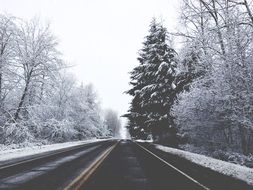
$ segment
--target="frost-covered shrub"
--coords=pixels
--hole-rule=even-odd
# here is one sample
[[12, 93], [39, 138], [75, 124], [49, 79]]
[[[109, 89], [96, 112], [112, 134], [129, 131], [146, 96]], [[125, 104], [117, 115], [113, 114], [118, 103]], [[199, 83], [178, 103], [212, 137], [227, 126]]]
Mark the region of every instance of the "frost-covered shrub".
[[67, 120], [57, 121], [59, 120], [51, 119], [43, 125], [41, 133], [41, 136], [48, 140], [50, 142], [63, 142], [72, 140], [76, 136], [77, 132], [72, 126], [73, 126], [73, 124]]
[[2, 137], [0, 141], [1, 143], [6, 145], [13, 144], [17, 144], [21, 143], [30, 142], [34, 141], [34, 138], [29, 128], [30, 127], [26, 125], [21, 123], [17, 124], [18, 123], [10, 123], [2, 127], [1, 128], [1, 132], [0, 136]]
[[228, 152], [229, 156], [227, 161], [234, 163], [240, 164], [241, 165], [245, 165], [245, 166], [253, 168], [253, 155], [246, 156], [238, 153], [229, 153]]
[[248, 167], [253, 168], [253, 155], [250, 155], [246, 156], [242, 154], [234, 152], [230, 152], [221, 150], [216, 150], [212, 152], [207, 150], [206, 147], [197, 147], [192, 144], [183, 144], [185, 145], [180, 145], [180, 149], [195, 153], [204, 155], [215, 158], [221, 160], [237, 164], [243, 165]]
[[[191, 84], [189, 91], [186, 91], [179, 95], [177, 103], [174, 104], [173, 109], [173, 114], [180, 133], [186, 134], [190, 137], [188, 143], [192, 143], [196, 146], [203, 146], [211, 151], [218, 150], [230, 151], [242, 153], [246, 155], [253, 152], [252, 144], [253, 140], [252, 136], [253, 132], [252, 125], [252, 98], [250, 98], [251, 91], [246, 91], [234, 90], [234, 86], [242, 86], [246, 89], [246, 84], [252, 84], [248, 81], [239, 83], [235, 76], [228, 81], [227, 76], [222, 76], [221, 71], [216, 71], [216, 73], [197, 80]], [[251, 87], [247, 89], [253, 89]]]
[[221, 150], [216, 150], [218, 151], [214, 151], [212, 154], [213, 157], [224, 161], [228, 161], [230, 157], [230, 154], [227, 152], [225, 152]]
[[209, 151], [207, 151], [206, 147], [200, 146], [202, 147], [197, 147], [192, 144], [187, 143], [185, 144], [180, 144], [179, 147], [180, 149], [195, 153], [199, 154], [208, 155], [209, 155]]
[[233, 163], [239, 164], [241, 165], [245, 165], [245, 166], [253, 168], [253, 155], [246, 156], [242, 154], [233, 152], [227, 152], [219, 150], [214, 152], [211, 155], [212, 157], [226, 161]]
[[248, 156], [247, 157], [245, 160], [244, 165], [248, 167], [253, 168], [253, 154], [252, 154]]

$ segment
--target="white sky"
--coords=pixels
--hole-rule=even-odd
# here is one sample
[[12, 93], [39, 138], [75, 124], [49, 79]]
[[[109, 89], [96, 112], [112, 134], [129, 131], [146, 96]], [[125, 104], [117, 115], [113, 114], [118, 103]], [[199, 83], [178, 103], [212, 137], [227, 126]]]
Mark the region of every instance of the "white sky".
[[102, 108], [111, 108], [119, 112], [119, 114], [123, 114], [127, 111], [131, 97], [122, 93], [129, 89], [129, 71], [138, 64], [137, 57], [137, 52], [142, 46], [143, 39], [148, 33], [149, 25], [153, 17], [163, 18], [165, 25], [171, 32], [177, 24], [178, 0], [21, 0], [0, 0], [0, 9], [1, 13], [5, 12], [21, 18], [29, 19], [35, 16], [40, 17], [42, 21], [50, 21], [52, 32], [57, 36], [60, 42], [59, 47], [68, 63], [75, 65], [71, 70], [75, 74], [77, 79], [85, 84], [89, 83], [93, 83], [98, 93], [102, 103]]

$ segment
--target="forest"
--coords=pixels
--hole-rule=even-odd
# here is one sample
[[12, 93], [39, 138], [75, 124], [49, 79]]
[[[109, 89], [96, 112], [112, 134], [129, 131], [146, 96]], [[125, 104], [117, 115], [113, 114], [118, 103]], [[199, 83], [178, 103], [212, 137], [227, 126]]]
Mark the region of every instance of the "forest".
[[[130, 72], [130, 83], [131, 87], [127, 92], [132, 98], [128, 112], [124, 115], [128, 120], [127, 128], [134, 139], [152, 139], [156, 143], [163, 144], [202, 154], [252, 167], [253, 153], [253, 40], [253, 22], [252, 3], [247, 0], [183, 0], [181, 4], [180, 23], [180, 30], [173, 32], [166, 28], [163, 23], [154, 18], [150, 25], [148, 34], [145, 38], [138, 57], [139, 65]], [[175, 49], [175, 42], [180, 43], [180, 48]]]
[[87, 84], [79, 83], [72, 74], [68, 71], [69, 65], [62, 58], [62, 54], [58, 49], [59, 44], [58, 40], [50, 30], [50, 25], [42, 23], [38, 18], [26, 20], [6, 14], [1, 14], [0, 17], [0, 146], [20, 147], [27, 146], [31, 144], [46, 144], [87, 139], [108, 136], [114, 136], [118, 134], [115, 128], [121, 126], [117, 113], [112, 110], [103, 110], [100, 105], [100, 101], [92, 84]]
[[[157, 143], [186, 150], [253, 167], [253, 29], [253, 1], [247, 0], [181, 0], [180, 16], [178, 20], [178, 29], [167, 28], [163, 22], [156, 18], [152, 20], [137, 58], [138, 64], [130, 73], [130, 85], [125, 94], [132, 96], [128, 112], [123, 115], [128, 121], [126, 126], [133, 139], [151, 140]], [[69, 70], [71, 64], [67, 63], [59, 47], [60, 43], [52, 31], [50, 24], [43, 22], [38, 18], [23, 19], [7, 14], [0, 14], [0, 147], [22, 147], [34, 144], [48, 144], [106, 137], [118, 137], [122, 128], [118, 113], [114, 110], [102, 108], [99, 96], [94, 85], [77, 80]]]

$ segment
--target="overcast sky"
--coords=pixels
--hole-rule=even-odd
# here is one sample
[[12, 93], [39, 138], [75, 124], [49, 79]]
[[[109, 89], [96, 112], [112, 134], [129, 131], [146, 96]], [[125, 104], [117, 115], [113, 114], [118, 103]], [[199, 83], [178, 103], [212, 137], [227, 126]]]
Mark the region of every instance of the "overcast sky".
[[21, 18], [29, 19], [35, 16], [40, 17], [42, 21], [50, 22], [52, 31], [56, 35], [60, 42], [59, 48], [63, 53], [65, 59], [70, 64], [75, 65], [71, 70], [79, 81], [85, 84], [89, 83], [93, 83], [98, 93], [102, 103], [102, 108], [111, 108], [119, 112], [119, 114], [124, 114], [129, 107], [130, 97], [122, 93], [129, 89], [129, 71], [138, 64], [136, 59], [138, 55], [137, 52], [142, 46], [143, 39], [148, 33], [148, 28], [153, 16], [159, 19], [163, 18], [165, 26], [170, 30], [174, 30], [177, 21], [178, 9], [177, 0], [21, 0], [0, 0], [0, 5], [1, 13], [5, 12]]

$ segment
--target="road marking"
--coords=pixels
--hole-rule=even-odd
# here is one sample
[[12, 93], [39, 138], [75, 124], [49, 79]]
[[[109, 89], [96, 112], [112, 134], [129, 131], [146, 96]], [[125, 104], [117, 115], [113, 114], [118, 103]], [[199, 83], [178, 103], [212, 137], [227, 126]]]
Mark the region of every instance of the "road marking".
[[53, 170], [58, 167], [62, 164], [73, 161], [73, 160], [90, 152], [103, 145], [97, 145], [93, 147], [91, 147], [89, 148], [77, 153], [61, 158], [58, 159], [54, 161], [51, 161], [47, 163], [36, 167], [31, 169], [32, 170], [27, 170], [21, 173], [18, 173], [14, 175], [1, 179], [0, 180], [0, 189], [9, 188], [9, 187], [13, 187], [13, 188], [17, 186], [25, 183], [48, 172]]
[[118, 140], [114, 145], [104, 151], [91, 165], [87, 168], [77, 177], [66, 187], [65, 186], [64, 190], [77, 190], [87, 182], [87, 181], [90, 177], [96, 170], [107, 157], [118, 144], [119, 142]]
[[[29, 159], [29, 158], [25, 160], [16, 162], [16, 163], [4, 165], [5, 166], [0, 167], [0, 170], [5, 169], [10, 167], [15, 166], [26, 163], [37, 160], [48, 157], [53, 156], [58, 154], [63, 153], [76, 149], [80, 148], [84, 145], [89, 145], [90, 143], [86, 144], [83, 144], [64, 149], [65, 150], [60, 150], [56, 152], [51, 151], [49, 151], [54, 153], [49, 153], [45, 155], [40, 156], [33, 158]], [[39, 154], [43, 154], [44, 153], [39, 153]], [[43, 152], [45, 153], [47, 152]]]
[[210, 189], [196, 180], [191, 177], [187, 174], [177, 168], [169, 163], [163, 159], [159, 157], [152, 152], [147, 149], [141, 145], [140, 145], [137, 143], [133, 141], [136, 144], [141, 148], [143, 149], [158, 159], [164, 163], [178, 172], [183, 175], [190, 180], [200, 186], [204, 189], [206, 190], [210, 190]]

